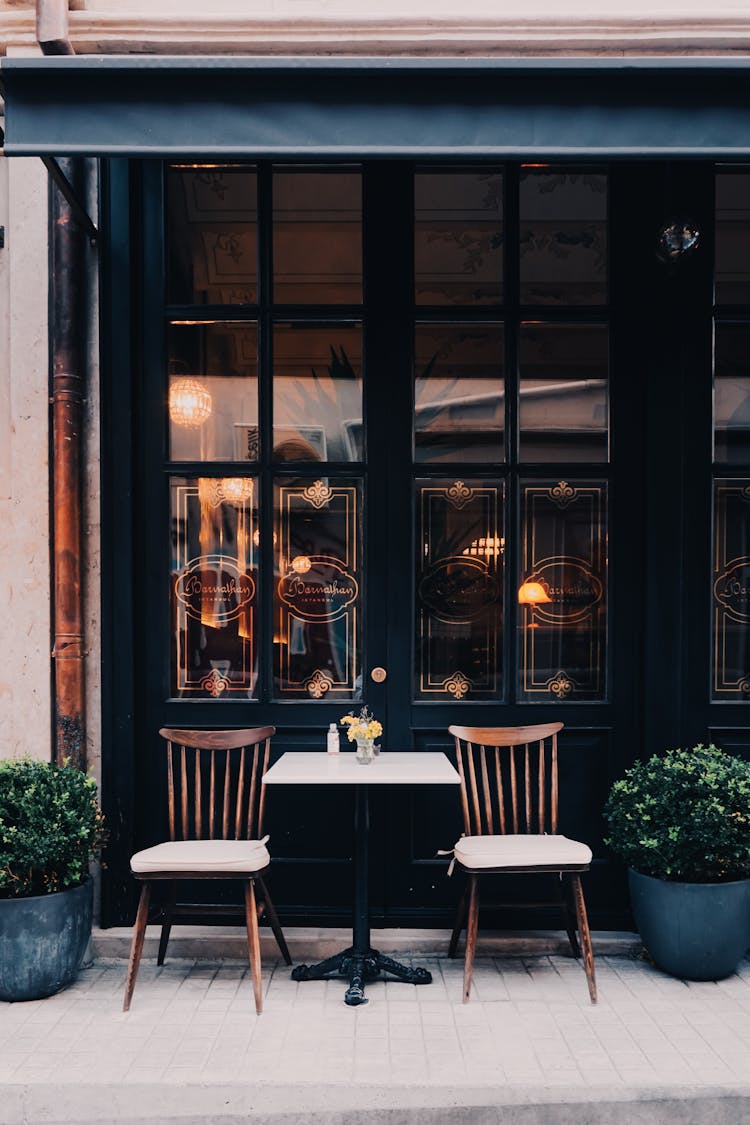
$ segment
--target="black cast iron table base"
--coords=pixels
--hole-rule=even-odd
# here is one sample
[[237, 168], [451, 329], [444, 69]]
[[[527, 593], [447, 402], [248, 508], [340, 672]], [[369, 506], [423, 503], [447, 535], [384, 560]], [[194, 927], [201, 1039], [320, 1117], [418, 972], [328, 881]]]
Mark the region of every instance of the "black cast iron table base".
[[294, 968], [291, 974], [293, 980], [301, 981], [326, 979], [333, 974], [348, 978], [349, 985], [344, 998], [346, 1004], [352, 1006], [364, 1004], [368, 1002], [364, 992], [366, 982], [374, 980], [387, 973], [401, 981], [415, 985], [428, 984], [432, 981], [432, 974], [424, 968], [409, 968], [376, 950], [370, 949], [365, 953], [360, 953], [350, 947], [314, 965], [301, 965]]
[[367, 982], [380, 978], [381, 974], [389, 974], [398, 980], [416, 985], [429, 984], [432, 980], [432, 973], [422, 968], [409, 968], [373, 949], [370, 944], [368, 854], [369, 822], [369, 786], [363, 773], [363, 782], [355, 786], [354, 815], [354, 890], [353, 941], [350, 947], [314, 965], [299, 965], [292, 970], [292, 979], [297, 981], [322, 980], [334, 975], [349, 979], [349, 986], [344, 997], [346, 1005], [355, 1006], [367, 1003], [364, 991]]

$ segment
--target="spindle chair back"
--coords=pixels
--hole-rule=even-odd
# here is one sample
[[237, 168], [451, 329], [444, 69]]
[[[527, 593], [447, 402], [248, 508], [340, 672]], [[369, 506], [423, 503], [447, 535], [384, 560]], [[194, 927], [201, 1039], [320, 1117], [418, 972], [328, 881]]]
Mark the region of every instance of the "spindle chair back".
[[259, 839], [263, 832], [265, 788], [261, 782], [269, 764], [271, 736], [276, 732], [273, 726], [253, 729], [212, 731], [208, 732], [162, 728], [158, 733], [167, 741], [167, 778], [169, 835], [170, 841], [194, 839]]
[[455, 738], [457, 767], [461, 780], [460, 792], [465, 834], [469, 836], [520, 833], [558, 833], [558, 782], [557, 735], [564, 725], [558, 722], [544, 725], [509, 728], [482, 728], [451, 726], [449, 731]]

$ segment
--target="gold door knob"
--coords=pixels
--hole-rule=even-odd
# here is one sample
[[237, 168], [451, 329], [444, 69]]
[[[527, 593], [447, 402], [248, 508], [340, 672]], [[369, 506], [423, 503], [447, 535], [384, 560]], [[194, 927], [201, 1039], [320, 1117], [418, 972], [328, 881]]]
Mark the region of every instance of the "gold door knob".
[[387, 673], [385, 668], [379, 666], [372, 669], [371, 674], [371, 679], [376, 683], [381, 683], [385, 681], [387, 677]]

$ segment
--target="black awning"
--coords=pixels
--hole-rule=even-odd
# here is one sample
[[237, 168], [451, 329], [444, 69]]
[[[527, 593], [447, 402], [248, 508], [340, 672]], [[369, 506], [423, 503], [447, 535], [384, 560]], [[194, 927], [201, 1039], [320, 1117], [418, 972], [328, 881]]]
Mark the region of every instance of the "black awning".
[[77, 56], [3, 59], [0, 72], [6, 104], [6, 155], [96, 155], [154, 157], [348, 157], [391, 156], [554, 158], [570, 156], [735, 159], [750, 157], [750, 59], [381, 59]]

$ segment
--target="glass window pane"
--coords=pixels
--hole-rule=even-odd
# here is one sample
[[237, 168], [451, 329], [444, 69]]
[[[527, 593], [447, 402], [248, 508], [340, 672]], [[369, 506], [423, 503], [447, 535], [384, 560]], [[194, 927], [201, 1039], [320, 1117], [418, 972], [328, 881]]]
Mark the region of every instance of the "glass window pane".
[[172, 323], [168, 333], [169, 363], [169, 383], [168, 398], [170, 459], [175, 460], [221, 461], [234, 460], [256, 460], [258, 456], [258, 348], [257, 325], [240, 322], [218, 322], [202, 324]]
[[273, 393], [274, 427], [274, 458], [278, 461], [361, 461], [363, 456], [361, 359], [362, 355], [362, 334], [360, 325], [334, 325], [323, 327], [295, 324], [279, 324], [274, 329], [274, 370]]
[[744, 479], [717, 479], [714, 485], [713, 605], [713, 658], [712, 699], [739, 702], [750, 700], [750, 480]]
[[257, 616], [258, 594], [257, 548], [257, 483], [250, 477], [225, 478], [174, 478], [171, 482], [171, 522], [172, 560], [169, 584], [171, 612], [171, 696], [184, 699], [249, 699], [257, 696]]
[[518, 594], [519, 698], [526, 701], [555, 702], [606, 699], [607, 585], [607, 531], [606, 482], [526, 481], [521, 485], [522, 551]]
[[274, 222], [273, 226], [274, 302], [286, 304], [354, 304], [362, 302], [362, 190], [361, 173], [354, 171], [341, 172], [275, 172], [273, 179]]
[[592, 305], [607, 302], [607, 176], [601, 173], [526, 169], [521, 171], [520, 186], [520, 294], [522, 303], [536, 305]]
[[722, 462], [750, 462], [750, 325], [728, 325], [718, 324], [716, 328], [714, 382], [714, 460]]
[[720, 304], [750, 304], [750, 173], [723, 173], [716, 176], [715, 229], [716, 242], [715, 253], [715, 301]]
[[503, 176], [494, 171], [474, 172], [422, 172], [415, 175], [415, 269], [416, 303], [422, 305], [491, 304], [501, 302], [503, 293]]
[[167, 301], [174, 304], [247, 304], [257, 302], [257, 178], [253, 168], [227, 167], [169, 168], [167, 175]]
[[577, 325], [523, 323], [520, 332], [520, 398], [519, 407], [520, 459], [526, 461], [547, 461], [600, 462], [608, 459], [608, 331], [605, 325]]
[[503, 689], [502, 656], [504, 539], [503, 482], [435, 480], [417, 482], [416, 509], [418, 519], [416, 569], [416, 666], [415, 699], [470, 701], [501, 698]]
[[274, 548], [275, 563], [274, 670], [274, 694], [282, 699], [331, 700], [353, 700], [361, 698], [362, 681], [361, 622], [361, 592], [363, 588], [361, 533], [363, 522], [361, 482], [327, 478], [312, 480], [288, 480], [276, 482]]
[[423, 324], [417, 326], [415, 334], [415, 460], [438, 462], [461, 461], [494, 462], [504, 460], [504, 434], [503, 329], [501, 325], [441, 324]]

